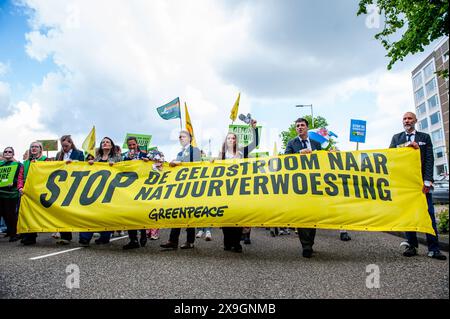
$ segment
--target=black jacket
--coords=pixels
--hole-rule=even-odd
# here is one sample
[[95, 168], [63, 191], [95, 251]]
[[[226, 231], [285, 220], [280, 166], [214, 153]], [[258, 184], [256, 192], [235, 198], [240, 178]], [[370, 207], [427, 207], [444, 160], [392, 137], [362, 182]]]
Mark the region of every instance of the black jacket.
[[[297, 137], [289, 141], [286, 148], [285, 153], [286, 154], [291, 154], [298, 153], [304, 148], [298, 136]], [[309, 139], [309, 140], [311, 144], [311, 149], [314, 150], [321, 150], [321, 144], [318, 142], [311, 139]]]
[[[415, 136], [415, 142], [419, 144], [421, 159], [422, 177], [424, 181], [433, 181], [434, 158], [433, 147], [431, 139], [429, 135], [425, 133], [416, 131]], [[407, 137], [405, 132], [401, 132], [393, 136], [391, 143], [389, 147], [394, 148], [407, 142]]]

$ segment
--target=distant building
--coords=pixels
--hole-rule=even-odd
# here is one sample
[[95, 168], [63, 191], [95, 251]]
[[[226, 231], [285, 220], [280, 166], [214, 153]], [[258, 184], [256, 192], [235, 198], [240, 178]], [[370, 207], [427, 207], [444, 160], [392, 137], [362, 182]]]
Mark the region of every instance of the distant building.
[[438, 44], [430, 55], [426, 58], [416, 67], [412, 73], [412, 77], [415, 105], [415, 109], [418, 120], [418, 130], [430, 134], [433, 143], [435, 160], [434, 176], [438, 179], [445, 175], [448, 175], [449, 161], [449, 85], [448, 78], [444, 79], [436, 74], [436, 71], [448, 69], [449, 65], [449, 38], [445, 36]]

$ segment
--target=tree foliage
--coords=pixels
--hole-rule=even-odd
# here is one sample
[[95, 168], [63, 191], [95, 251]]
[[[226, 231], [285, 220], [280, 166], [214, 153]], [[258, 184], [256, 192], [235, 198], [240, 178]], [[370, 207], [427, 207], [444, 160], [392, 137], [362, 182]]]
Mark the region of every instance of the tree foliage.
[[[283, 145], [283, 149], [285, 149], [289, 140], [293, 139], [298, 136], [297, 132], [296, 131], [295, 123], [292, 123], [286, 131], [281, 131], [280, 136], [282, 140]], [[314, 117], [314, 122], [311, 121], [311, 117], [310, 115], [303, 116], [303, 118], [307, 120], [310, 124], [309, 125], [309, 129], [323, 128], [327, 128], [328, 127], [328, 123], [326, 119], [325, 118], [320, 116]], [[326, 148], [328, 149], [336, 146], [336, 141], [332, 139], [330, 139], [329, 144]]]
[[[367, 14], [367, 9], [369, 5], [375, 5], [379, 8], [379, 13], [384, 15], [385, 19], [385, 25], [383, 30], [375, 35], [376, 39], [381, 41], [382, 44], [387, 51], [387, 56], [391, 59], [386, 69], [390, 70], [397, 61], [401, 61], [408, 55], [424, 51], [424, 47], [440, 37], [449, 35], [449, 23], [448, 16], [449, 0], [360, 0], [357, 15]], [[390, 36], [395, 34], [406, 26], [406, 30], [402, 35], [400, 40], [396, 41], [391, 41]]]

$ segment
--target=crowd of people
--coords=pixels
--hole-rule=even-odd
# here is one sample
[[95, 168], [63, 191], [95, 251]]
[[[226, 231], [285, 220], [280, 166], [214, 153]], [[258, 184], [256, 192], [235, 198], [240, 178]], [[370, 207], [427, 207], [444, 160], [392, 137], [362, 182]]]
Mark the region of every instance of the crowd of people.
[[[41, 143], [36, 141], [31, 143], [29, 149], [25, 152], [22, 162], [15, 160], [15, 150], [9, 146], [4, 149], [0, 163], [0, 167], [10, 166], [15, 169], [14, 179], [9, 185], [0, 187], [0, 214], [6, 225], [6, 235], [11, 243], [19, 240], [24, 245], [31, 245], [36, 244], [37, 233], [29, 233], [17, 234], [18, 209], [30, 166], [35, 162], [52, 160], [71, 162], [76, 161], [87, 161], [91, 166], [96, 162], [106, 162], [110, 165], [121, 161], [140, 160], [145, 162], [152, 161], [153, 169], [161, 170], [164, 156], [161, 152], [151, 153], [140, 150], [136, 137], [128, 137], [126, 142], [129, 149], [125, 152], [108, 137], [103, 138], [96, 152], [95, 156], [89, 155], [85, 157], [83, 152], [77, 149], [70, 135], [65, 135], [60, 138], [61, 149], [54, 159], [50, 159], [43, 155], [43, 147]], [[422, 176], [424, 181], [423, 191], [426, 195], [428, 206], [428, 210], [436, 236], [427, 234], [428, 250], [428, 257], [444, 261], [447, 257], [440, 252], [432, 196], [430, 189], [432, 188], [434, 159], [432, 141], [428, 134], [416, 131], [415, 126], [417, 119], [414, 113], [408, 111], [403, 117], [403, 123], [404, 131], [393, 136], [390, 147], [412, 147], [421, 151]], [[239, 147], [236, 134], [228, 133], [218, 155], [217, 159], [226, 160], [248, 158], [250, 153], [259, 145], [259, 135], [256, 121], [252, 119], [250, 123], [252, 135], [252, 141], [250, 145], [243, 147]], [[298, 136], [288, 142], [285, 154], [291, 154], [295, 153], [308, 154], [322, 149], [321, 144], [309, 138], [308, 134], [309, 124], [305, 118], [299, 118], [294, 122]], [[196, 229], [192, 228], [186, 228], [186, 241], [179, 247], [181, 228], [172, 228], [167, 242], [160, 245], [164, 250], [187, 249], [194, 248], [195, 239], [204, 237], [206, 241], [212, 240], [212, 228], [204, 228]], [[241, 241], [245, 244], [251, 244], [251, 227], [222, 227], [223, 237], [223, 250], [241, 253], [243, 249]], [[177, 155], [176, 159], [168, 163], [172, 167], [180, 165], [184, 162], [196, 162], [201, 160], [201, 151], [191, 144], [192, 137], [188, 131], [180, 131], [179, 140], [182, 149]], [[139, 230], [128, 230], [129, 242], [123, 246], [123, 250], [136, 249], [145, 246], [148, 238], [155, 240], [159, 239], [159, 229]], [[313, 248], [316, 232], [316, 228], [299, 228], [294, 231], [298, 234], [302, 248], [302, 256], [309, 259], [313, 256]], [[406, 258], [417, 255], [418, 242], [416, 233], [409, 231], [406, 235], [407, 241], [402, 245], [406, 248], [403, 254]], [[115, 232], [105, 231], [100, 233], [94, 243], [99, 245], [108, 244]], [[79, 245], [88, 247], [95, 234], [91, 232], [80, 232], [79, 237]], [[72, 233], [68, 232], [53, 235], [58, 239], [56, 243], [62, 245], [68, 245], [72, 239]], [[291, 234], [288, 228], [270, 228], [270, 235], [274, 236]], [[347, 231], [341, 231], [340, 237], [344, 242], [351, 239]]]

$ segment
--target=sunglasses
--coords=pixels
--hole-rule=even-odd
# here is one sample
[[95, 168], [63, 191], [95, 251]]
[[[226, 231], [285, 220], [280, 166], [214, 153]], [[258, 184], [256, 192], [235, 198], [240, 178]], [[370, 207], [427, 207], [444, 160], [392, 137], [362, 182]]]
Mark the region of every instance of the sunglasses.
[[10, 151], [5, 151], [2, 153], [6, 154], [7, 153], [11, 153], [12, 154], [14, 152]]
[[32, 148], [40, 148], [40, 146], [33, 145], [33, 146], [30, 147]]

